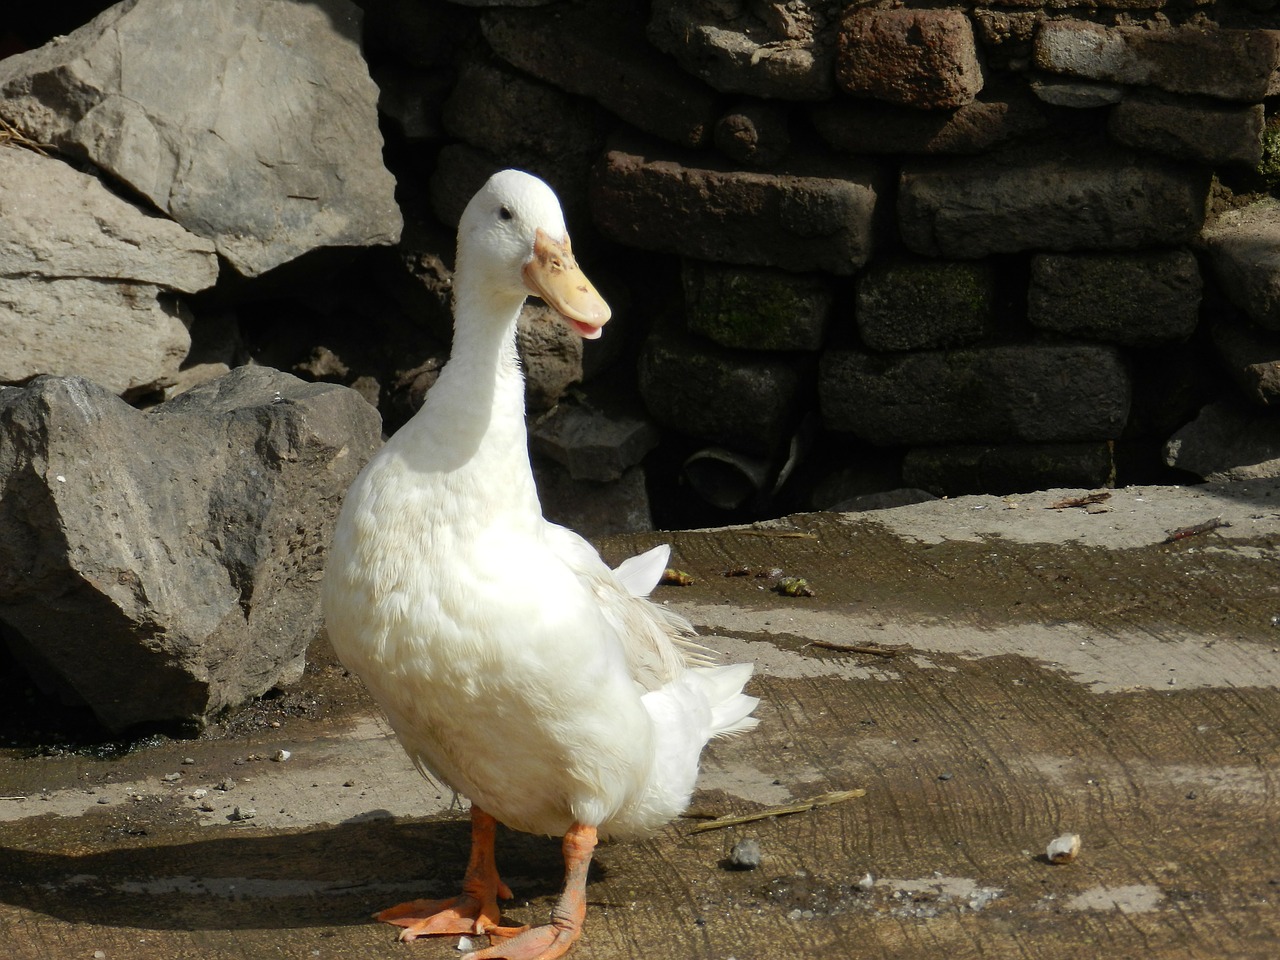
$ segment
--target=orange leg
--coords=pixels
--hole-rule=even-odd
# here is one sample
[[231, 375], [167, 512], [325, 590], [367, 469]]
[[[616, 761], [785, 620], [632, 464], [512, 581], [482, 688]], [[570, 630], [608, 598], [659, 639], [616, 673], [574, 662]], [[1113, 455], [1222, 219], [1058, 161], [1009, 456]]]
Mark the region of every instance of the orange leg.
[[585, 891], [588, 869], [597, 839], [596, 827], [574, 824], [563, 839], [563, 854], [565, 865], [565, 881], [561, 896], [553, 909], [549, 924], [528, 929], [502, 943], [466, 955], [462, 960], [553, 960], [563, 955], [578, 938], [581, 932], [586, 910]]
[[403, 927], [399, 940], [408, 942], [422, 936], [438, 934], [488, 934], [496, 936], [516, 936], [527, 927], [501, 927], [497, 898], [510, 899], [513, 894], [498, 876], [494, 853], [496, 819], [473, 804], [471, 811], [472, 842], [469, 862], [463, 882], [463, 893], [455, 897], [438, 900], [414, 900], [397, 905], [375, 914], [375, 919]]

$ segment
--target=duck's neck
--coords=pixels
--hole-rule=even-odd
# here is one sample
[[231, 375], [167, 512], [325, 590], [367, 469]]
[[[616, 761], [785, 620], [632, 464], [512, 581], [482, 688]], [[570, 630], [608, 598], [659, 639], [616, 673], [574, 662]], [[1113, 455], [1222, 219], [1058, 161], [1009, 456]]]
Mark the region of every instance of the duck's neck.
[[524, 412], [524, 382], [516, 350], [514, 329], [525, 297], [494, 293], [480, 285], [468, 285], [464, 281], [455, 287], [455, 329], [451, 357], [428, 393], [423, 407], [405, 428], [405, 454], [420, 468], [449, 477], [454, 496], [466, 491], [482, 498], [491, 490], [496, 500], [520, 510], [538, 506], [529, 463]]

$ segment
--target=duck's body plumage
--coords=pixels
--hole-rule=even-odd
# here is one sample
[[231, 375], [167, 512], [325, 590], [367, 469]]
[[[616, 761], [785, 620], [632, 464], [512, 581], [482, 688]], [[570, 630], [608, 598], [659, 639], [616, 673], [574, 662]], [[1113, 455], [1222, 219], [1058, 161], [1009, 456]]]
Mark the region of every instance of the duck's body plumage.
[[[524, 418], [524, 388], [514, 346], [515, 323], [528, 288], [533, 230], [568, 243], [557, 203], [542, 181], [509, 171], [496, 175], [469, 206], [460, 228], [455, 291], [455, 341], [452, 356], [419, 412], [364, 469], [347, 495], [335, 534], [323, 592], [330, 640], [343, 663], [364, 680], [414, 762], [502, 823], [527, 832], [567, 836], [582, 829], [624, 837], [650, 834], [679, 813], [688, 802], [702, 748], [711, 737], [750, 729], [755, 699], [741, 693], [750, 665], [707, 666], [692, 640], [688, 624], [646, 599], [665, 566], [666, 548], [658, 548], [611, 571], [585, 539], [543, 519], [529, 463]], [[585, 336], [592, 336], [607, 316], [556, 297], [538, 288]], [[598, 298], [583, 277], [575, 290]]]

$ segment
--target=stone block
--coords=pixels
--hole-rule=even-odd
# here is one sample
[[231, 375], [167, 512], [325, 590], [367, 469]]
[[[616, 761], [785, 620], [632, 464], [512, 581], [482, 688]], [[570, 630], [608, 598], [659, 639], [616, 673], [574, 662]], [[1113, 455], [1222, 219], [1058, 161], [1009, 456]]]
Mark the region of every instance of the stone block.
[[678, 433], [708, 441], [739, 452], [762, 456], [774, 455], [784, 447], [809, 400], [812, 365], [782, 356], [729, 350], [668, 326], [660, 326], [651, 333], [643, 348], [639, 365], [639, 388], [649, 413], [662, 425]]
[[1227, 212], [1205, 227], [1203, 239], [1216, 275], [1230, 300], [1246, 312], [1255, 323], [1268, 330], [1280, 330], [1280, 204], [1272, 199]]
[[1229, 374], [1247, 399], [1259, 406], [1280, 406], [1280, 334], [1263, 330], [1236, 318], [1220, 318], [1210, 326], [1212, 342]]
[[1028, 318], [1032, 326], [1070, 335], [1128, 345], [1145, 345], [1187, 338], [1197, 326], [1203, 285], [1197, 259], [1185, 250], [1134, 254], [1044, 254], [1033, 257], [1028, 297]]
[[821, 347], [834, 300], [830, 282], [821, 276], [801, 275], [760, 268], [744, 268], [685, 260], [682, 273], [686, 319], [689, 330], [729, 347], [756, 350], [815, 350]]
[[562, 90], [593, 99], [616, 116], [644, 132], [684, 146], [698, 146], [709, 140], [719, 112], [715, 94], [640, 39], [645, 25], [624, 8], [602, 13], [601, 8], [571, 6], [550, 17], [538, 10], [492, 10], [482, 17], [482, 30], [487, 41], [497, 55], [519, 69]]
[[531, 447], [536, 453], [565, 467], [572, 479], [604, 482], [620, 480], [628, 469], [640, 463], [644, 456], [657, 445], [660, 436], [651, 422], [634, 416], [613, 415], [573, 403], [560, 404], [554, 412], [531, 427], [530, 432]]
[[878, 356], [858, 351], [831, 350], [824, 355], [819, 372], [820, 410], [829, 430], [848, 432], [875, 444], [1057, 443], [1115, 439], [1125, 425], [1130, 403], [1130, 384], [1121, 355], [1112, 347], [1070, 344], [1026, 344]]
[[677, 254], [696, 259], [848, 275], [864, 264], [871, 254], [879, 181], [876, 170], [871, 164], [792, 161], [784, 170], [764, 173], [710, 166], [704, 157], [685, 165], [634, 143], [620, 143], [608, 152], [591, 185], [593, 219], [606, 236], [626, 245]]
[[909, 450], [904, 458], [902, 470], [905, 482], [939, 496], [953, 497], [971, 494], [1003, 495], [1057, 488], [1097, 488], [1115, 485], [1116, 468], [1110, 443], [1102, 442], [1055, 444], [969, 445], [920, 447]]
[[912, 159], [902, 169], [897, 211], [902, 238], [909, 249], [922, 255], [972, 259], [996, 253], [1038, 249], [1060, 251], [1083, 249], [1123, 250], [1149, 246], [1172, 246], [1192, 240], [1201, 226], [1209, 179], [1203, 172], [1168, 161], [1087, 144], [1044, 146], [964, 160]]
[[657, 48], [673, 56], [689, 73], [700, 78], [718, 91], [785, 100], [821, 100], [832, 94], [833, 56], [825, 10], [811, 4], [726, 4], [713, 0], [654, 0], [647, 36]]
[[1168, 465], [1197, 475], [1210, 482], [1262, 479], [1280, 476], [1280, 419], [1272, 412], [1229, 401], [1222, 401], [1205, 407], [1198, 416], [1172, 436], [1165, 447], [1165, 460]]
[[939, 261], [896, 260], [874, 264], [858, 281], [855, 305], [855, 317], [863, 342], [874, 350], [887, 351], [932, 349], [973, 343], [991, 334], [995, 328], [996, 287], [992, 264], [967, 261]]
[[1253, 169], [1262, 162], [1262, 138], [1265, 122], [1264, 104], [1241, 106], [1189, 99], [1149, 92], [1127, 95], [1111, 112], [1108, 118], [1108, 132], [1113, 139], [1126, 145], [1213, 166], [1233, 164]]
[[204, 0], [140, 0], [113, 5], [85, 26], [38, 49], [0, 60], [0, 93], [5, 117], [29, 136], [94, 164], [194, 233], [214, 241], [220, 254], [241, 274], [254, 277], [318, 247], [394, 244], [402, 227], [393, 178], [383, 165], [376, 90], [360, 52], [361, 10], [347, 0], [316, 0], [302, 4], [247, 0], [222, 6], [213, 16]]
[[1174, 93], [1201, 94], [1229, 100], [1257, 102], [1280, 91], [1280, 30], [1218, 29], [1193, 25], [1162, 29], [1144, 25], [1108, 27], [1075, 19], [1041, 20], [1035, 39], [1035, 67], [1051, 72], [1129, 85], [1152, 87]]
[[1048, 122], [1038, 104], [1024, 91], [1006, 88], [998, 92], [988, 89], [983, 99], [976, 100], [951, 111], [912, 111], [868, 100], [839, 99], [812, 106], [810, 116], [820, 136], [836, 150], [853, 154], [972, 154], [984, 152], [1002, 143], [1046, 127]]
[[971, 21], [962, 10], [880, 9], [852, 8], [842, 20], [837, 37], [836, 77], [841, 88], [850, 94], [919, 109], [952, 109], [973, 101], [983, 86], [983, 73], [978, 58]]

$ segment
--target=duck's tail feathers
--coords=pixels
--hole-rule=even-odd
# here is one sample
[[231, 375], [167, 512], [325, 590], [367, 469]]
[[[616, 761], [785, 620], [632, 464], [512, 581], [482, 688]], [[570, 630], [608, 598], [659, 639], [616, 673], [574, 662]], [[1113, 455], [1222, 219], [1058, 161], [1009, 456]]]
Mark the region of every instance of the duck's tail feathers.
[[629, 593], [635, 597], [647, 597], [658, 583], [666, 569], [670, 553], [670, 545], [664, 544], [649, 550], [642, 554], [626, 559], [614, 569], [615, 575]]
[[751, 715], [760, 699], [742, 693], [743, 688], [753, 672], [753, 664], [739, 663], [730, 665], [694, 668], [692, 672], [699, 676], [711, 706], [711, 738], [727, 737], [743, 733], [756, 727], [759, 721]]

